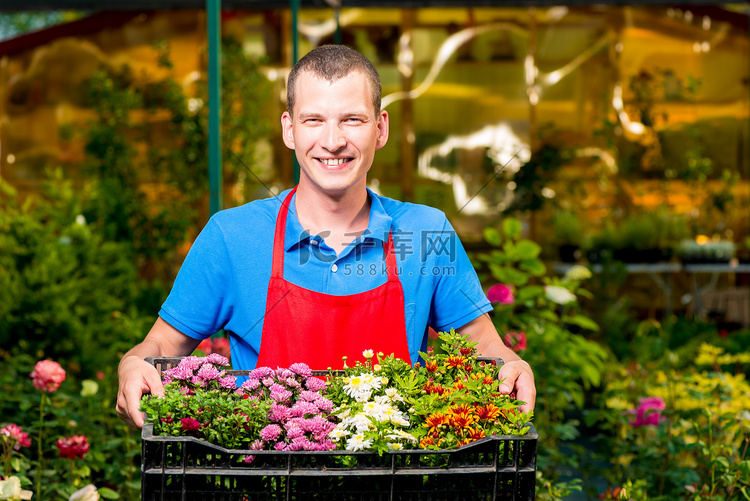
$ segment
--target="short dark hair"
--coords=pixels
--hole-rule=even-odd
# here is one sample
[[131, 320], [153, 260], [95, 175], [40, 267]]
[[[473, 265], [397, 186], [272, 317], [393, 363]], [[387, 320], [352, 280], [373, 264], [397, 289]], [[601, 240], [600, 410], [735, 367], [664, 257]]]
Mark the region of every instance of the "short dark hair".
[[292, 69], [288, 77], [287, 86], [287, 109], [292, 115], [295, 99], [296, 81], [300, 73], [306, 71], [332, 82], [344, 77], [355, 71], [360, 71], [365, 75], [370, 84], [374, 108], [376, 113], [380, 111], [382, 90], [380, 78], [378, 72], [368, 59], [356, 51], [346, 46], [340, 45], [324, 45], [315, 48], [300, 59]]

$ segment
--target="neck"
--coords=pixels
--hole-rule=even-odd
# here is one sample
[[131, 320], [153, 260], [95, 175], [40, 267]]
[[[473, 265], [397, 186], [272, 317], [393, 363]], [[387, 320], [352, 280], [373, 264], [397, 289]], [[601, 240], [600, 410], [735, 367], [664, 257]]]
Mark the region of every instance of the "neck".
[[355, 238], [365, 230], [369, 222], [369, 212], [371, 204], [368, 194], [364, 185], [360, 189], [352, 188], [340, 197], [330, 197], [309, 188], [301, 183], [297, 189], [295, 203], [297, 215], [301, 225], [313, 235], [320, 234], [329, 246], [340, 252]]

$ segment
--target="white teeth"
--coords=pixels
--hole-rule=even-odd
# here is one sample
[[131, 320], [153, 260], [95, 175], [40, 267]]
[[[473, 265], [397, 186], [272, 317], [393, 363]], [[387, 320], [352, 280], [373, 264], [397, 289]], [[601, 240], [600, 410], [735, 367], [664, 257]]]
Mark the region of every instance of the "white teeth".
[[337, 166], [349, 160], [347, 159], [342, 158], [339, 158], [335, 159], [319, 159], [321, 163], [331, 166]]

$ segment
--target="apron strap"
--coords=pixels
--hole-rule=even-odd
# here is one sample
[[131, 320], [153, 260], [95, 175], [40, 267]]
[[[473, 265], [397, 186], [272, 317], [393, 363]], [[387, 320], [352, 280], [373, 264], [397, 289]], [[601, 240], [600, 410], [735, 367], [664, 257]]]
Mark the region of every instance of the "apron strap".
[[276, 222], [273, 251], [272, 272], [272, 277], [277, 278], [283, 278], [284, 253], [285, 235], [285, 230], [288, 211], [293, 196], [296, 191], [297, 187], [295, 186], [286, 197], [281, 206]]
[[394, 248], [391, 230], [389, 229], [388, 241], [383, 244], [385, 257], [385, 261], [388, 279], [389, 282], [399, 282], [397, 267], [397, 261]]
[[[285, 198], [279, 211], [276, 222], [272, 261], [272, 272], [271, 276], [275, 278], [283, 278], [285, 231], [289, 206], [296, 191], [296, 185]], [[397, 270], [397, 261], [394, 248], [391, 229], [389, 231], [388, 240], [383, 245], [384, 254], [388, 280], [390, 282], [399, 282]]]

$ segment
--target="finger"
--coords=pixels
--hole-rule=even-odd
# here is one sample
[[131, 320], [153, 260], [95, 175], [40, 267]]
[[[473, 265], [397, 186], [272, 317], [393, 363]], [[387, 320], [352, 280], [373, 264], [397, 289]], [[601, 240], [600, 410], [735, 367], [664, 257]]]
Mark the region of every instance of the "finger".
[[535, 406], [536, 391], [533, 379], [526, 374], [521, 374], [518, 378], [516, 382], [517, 396], [517, 400], [525, 402], [518, 407], [521, 412], [531, 412], [534, 410]]
[[499, 391], [503, 394], [510, 394], [515, 386], [515, 383], [519, 376], [519, 371], [510, 366], [506, 363], [501, 369], [499, 373], [499, 378], [501, 382], [499, 387]]

